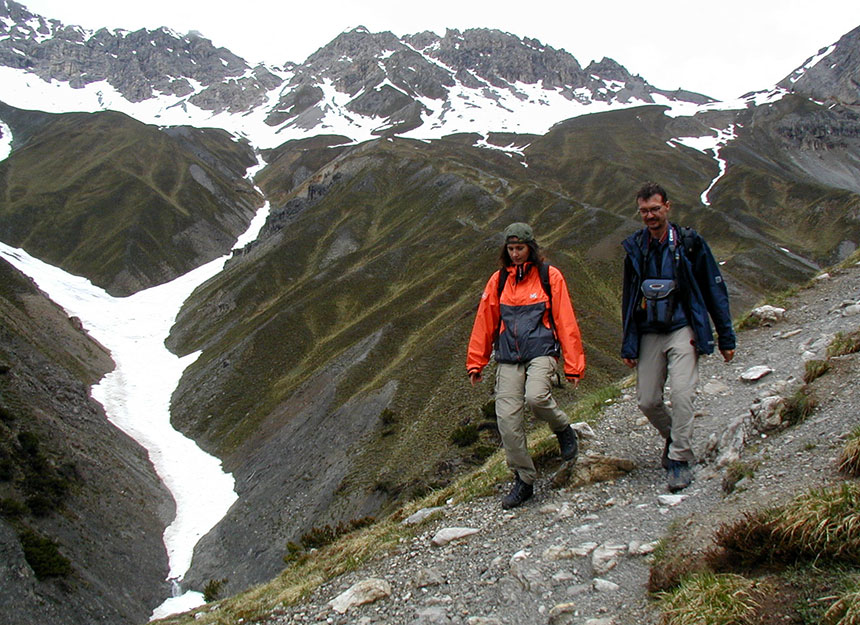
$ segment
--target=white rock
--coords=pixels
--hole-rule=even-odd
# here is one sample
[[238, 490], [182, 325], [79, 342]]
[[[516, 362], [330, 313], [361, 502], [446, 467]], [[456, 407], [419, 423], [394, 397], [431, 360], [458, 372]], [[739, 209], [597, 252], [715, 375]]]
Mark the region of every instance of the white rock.
[[576, 604], [572, 602], [567, 603], [558, 604], [549, 611], [548, 622], [552, 625], [560, 625], [570, 623], [570, 616], [574, 614], [576, 610]]
[[718, 395], [726, 392], [730, 390], [727, 384], [726, 384], [720, 380], [709, 380], [704, 386], [702, 390], [705, 394], [714, 395]]
[[593, 429], [587, 422], [582, 421], [570, 425], [577, 433], [579, 440], [590, 440], [596, 438], [596, 434]]
[[841, 311], [841, 315], [845, 317], [854, 316], [860, 314], [860, 305], [856, 304], [851, 305], [846, 307]]
[[357, 583], [330, 601], [329, 606], [338, 613], [343, 614], [353, 607], [373, 602], [391, 595], [391, 585], [385, 580], [377, 578], [370, 578]]
[[528, 550], [520, 550], [512, 555], [510, 559], [511, 563], [524, 560], [528, 558], [529, 554]]
[[782, 421], [779, 408], [780, 409], [784, 401], [782, 397], [778, 395], [772, 395], [763, 398], [752, 405], [750, 410], [753, 417], [753, 426], [760, 432], [764, 432], [772, 430], [780, 426]]
[[425, 508], [419, 510], [405, 519], [401, 524], [408, 525], [414, 525], [420, 523], [433, 514], [444, 509], [442, 506]]
[[579, 545], [573, 548], [573, 553], [577, 556], [583, 557], [588, 555], [597, 548], [598, 544], [595, 542], [587, 542]]
[[604, 543], [595, 549], [591, 555], [592, 568], [595, 575], [602, 575], [612, 569], [617, 565], [619, 556], [626, 551], [627, 545], [610, 544]]
[[822, 281], [827, 280], [831, 278], [831, 277], [830, 273], [825, 272], [818, 275], [813, 278], [813, 281]]
[[593, 586], [596, 591], [603, 592], [610, 592], [617, 591], [620, 587], [619, 585], [611, 581], [600, 578], [595, 578], [593, 581]]
[[613, 625], [615, 621], [611, 618], [592, 618], [585, 621], [584, 625]]
[[562, 545], [553, 545], [544, 550], [542, 557], [544, 560], [551, 561], [555, 561], [565, 559], [571, 559], [577, 556], [573, 549]]
[[432, 540], [432, 544], [436, 546], [443, 546], [455, 540], [461, 539], [469, 536], [478, 533], [479, 529], [464, 527], [453, 527], [451, 528], [443, 528], [436, 533]]
[[778, 334], [778, 338], [783, 339], [789, 338], [799, 334], [804, 330], [801, 328], [798, 328]]
[[659, 544], [659, 541], [654, 541], [642, 544], [638, 544], [637, 548], [634, 550], [632, 547], [632, 542], [628, 552], [632, 555], [647, 555], [653, 553], [656, 549]]
[[752, 316], [763, 321], [777, 321], [785, 317], [785, 309], [768, 305], [765, 305], [754, 309], [750, 313]]
[[754, 382], [773, 372], [772, 368], [766, 365], [760, 365], [749, 368], [741, 374], [740, 379], [745, 382]]
[[415, 586], [419, 588], [424, 588], [424, 587], [441, 585], [444, 581], [444, 577], [437, 569], [430, 567], [424, 567], [418, 571], [415, 577]]
[[552, 580], [557, 583], [563, 583], [572, 581], [577, 579], [575, 572], [573, 572], [566, 570], [561, 570], [552, 575]]
[[658, 503], [663, 506], [672, 507], [680, 504], [683, 500], [687, 498], [687, 495], [681, 494], [663, 494], [658, 496]]

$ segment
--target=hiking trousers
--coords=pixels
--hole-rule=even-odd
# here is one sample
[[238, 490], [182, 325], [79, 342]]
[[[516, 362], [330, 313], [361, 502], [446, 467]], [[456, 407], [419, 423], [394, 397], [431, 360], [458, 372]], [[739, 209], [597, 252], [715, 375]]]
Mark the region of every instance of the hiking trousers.
[[[695, 458], [692, 449], [693, 419], [694, 415], [693, 398], [698, 381], [697, 352], [693, 343], [694, 337], [691, 327], [687, 326], [667, 334], [648, 333], [641, 336], [637, 369], [637, 399], [639, 408], [665, 439], [670, 437], [669, 458], [680, 461], [694, 462]], [[668, 376], [671, 390], [671, 410], [664, 402], [664, 392]]]
[[550, 356], [541, 356], [520, 364], [498, 363], [496, 371], [495, 398], [495, 406], [498, 426], [505, 452], [507, 465], [510, 469], [518, 474], [521, 480], [528, 484], [533, 484], [537, 476], [534, 464], [528, 451], [524, 415], [524, 406], [528, 405], [533, 415], [547, 423], [554, 433], [561, 430], [569, 424], [568, 417], [558, 406], [551, 394], [551, 379], [556, 370], [557, 358]]

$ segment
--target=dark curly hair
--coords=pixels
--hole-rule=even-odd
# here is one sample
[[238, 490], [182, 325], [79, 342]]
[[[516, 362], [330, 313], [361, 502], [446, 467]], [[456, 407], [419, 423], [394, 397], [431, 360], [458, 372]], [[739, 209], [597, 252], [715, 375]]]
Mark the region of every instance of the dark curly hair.
[[647, 182], [641, 186], [636, 195], [636, 199], [647, 200], [654, 195], [658, 195], [662, 198], [662, 202], [665, 203], [669, 199], [667, 193], [663, 187], [656, 183], [652, 182]]

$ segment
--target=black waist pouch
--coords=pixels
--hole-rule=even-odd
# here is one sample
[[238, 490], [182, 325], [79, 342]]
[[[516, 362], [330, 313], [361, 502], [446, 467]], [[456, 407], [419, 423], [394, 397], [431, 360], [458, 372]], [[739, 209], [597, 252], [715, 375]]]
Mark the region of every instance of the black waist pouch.
[[644, 319], [647, 324], [657, 329], [670, 329], [676, 306], [676, 281], [669, 279], [645, 279], [641, 286], [642, 296], [642, 310], [644, 314]]

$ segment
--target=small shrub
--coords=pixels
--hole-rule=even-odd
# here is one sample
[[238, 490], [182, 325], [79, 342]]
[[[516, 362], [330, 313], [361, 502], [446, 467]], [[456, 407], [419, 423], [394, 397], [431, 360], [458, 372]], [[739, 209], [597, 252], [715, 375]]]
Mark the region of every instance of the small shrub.
[[31, 456], [36, 456], [39, 451], [39, 441], [37, 436], [31, 432], [27, 431], [19, 433], [17, 438], [22, 449], [25, 453]]
[[853, 477], [860, 477], [860, 427], [856, 427], [853, 431], [850, 436], [840, 455], [838, 466], [839, 471]]
[[454, 444], [460, 447], [467, 447], [477, 442], [479, 439], [478, 425], [474, 424], [468, 424], [458, 427], [450, 434], [450, 441]]
[[306, 554], [301, 546], [293, 541], [289, 541], [286, 546], [286, 553], [283, 558], [284, 563], [288, 565], [302, 561], [306, 556]]
[[14, 518], [23, 516], [27, 514], [28, 510], [27, 506], [21, 502], [11, 498], [0, 499], [0, 516], [7, 518]]
[[749, 313], [748, 313], [736, 323], [736, 327], [737, 331], [753, 329], [762, 326], [762, 321], [760, 318]]
[[55, 509], [55, 505], [49, 498], [42, 495], [34, 495], [26, 498], [26, 504], [32, 514], [37, 517], [46, 517]]
[[808, 384], [820, 377], [829, 371], [831, 367], [830, 363], [825, 360], [817, 360], [813, 359], [806, 362], [805, 365], [805, 370], [803, 380], [806, 384]]
[[229, 581], [226, 577], [221, 579], [211, 579], [204, 585], [203, 595], [204, 601], [208, 603], [217, 600], [220, 596], [221, 591], [224, 585]]
[[495, 400], [490, 400], [481, 407], [481, 412], [483, 416], [486, 420], [495, 421], [497, 417], [495, 409]]
[[71, 571], [71, 562], [59, 552], [58, 544], [53, 540], [41, 536], [31, 530], [25, 530], [19, 536], [25, 558], [37, 578], [41, 580], [51, 577], [66, 577]]
[[780, 413], [783, 423], [790, 425], [795, 425], [804, 421], [813, 413], [817, 405], [817, 401], [812, 392], [807, 386], [803, 386], [792, 395], [784, 400]]
[[0, 481], [10, 481], [14, 476], [14, 464], [9, 458], [0, 459]]
[[376, 521], [373, 517], [364, 517], [359, 519], [355, 519], [345, 523], [341, 522], [334, 526], [328, 525], [321, 527], [315, 527], [301, 537], [300, 542], [303, 548], [307, 550], [315, 548], [319, 548], [330, 544], [343, 535], [372, 524]]
[[860, 351], [860, 329], [849, 333], [838, 332], [833, 339], [827, 349], [827, 356], [830, 357], [845, 355]]
[[729, 464], [722, 482], [722, 489], [727, 495], [733, 492], [738, 482], [745, 478], [751, 479], [754, 475], [755, 471], [755, 466], [738, 461]]
[[7, 423], [11, 423], [14, 419], [14, 415], [11, 410], [4, 405], [0, 404], [0, 421]]
[[759, 606], [757, 598], [761, 593], [755, 582], [739, 575], [729, 574], [715, 574], [706, 572], [686, 577], [677, 589], [667, 593], [660, 593], [659, 598], [663, 611], [663, 624], [668, 625], [729, 625], [752, 624]]

